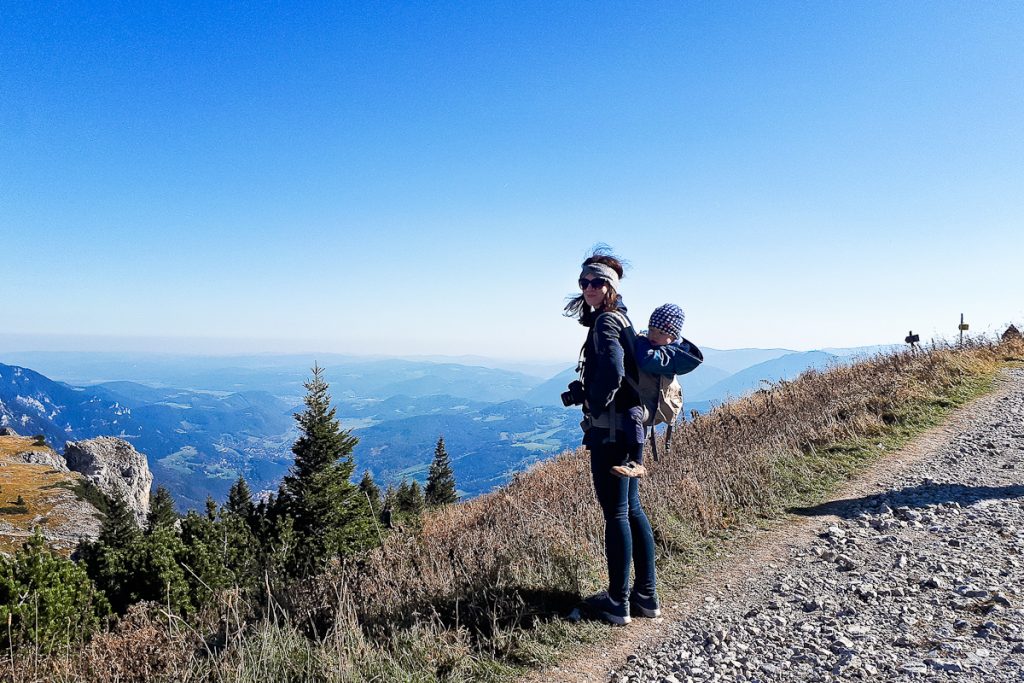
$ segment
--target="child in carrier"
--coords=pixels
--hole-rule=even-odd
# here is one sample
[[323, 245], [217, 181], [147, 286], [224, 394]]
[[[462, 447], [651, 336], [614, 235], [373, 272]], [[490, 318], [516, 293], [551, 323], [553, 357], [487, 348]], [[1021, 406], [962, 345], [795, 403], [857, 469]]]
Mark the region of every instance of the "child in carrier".
[[694, 369], [695, 347], [682, 337], [681, 333], [685, 317], [681, 308], [674, 304], [663, 304], [654, 310], [649, 321], [647, 335], [638, 335], [636, 339], [635, 355], [638, 367], [641, 371], [660, 375], [671, 376], [684, 374]]
[[[650, 317], [647, 333], [637, 335], [634, 352], [637, 365], [639, 371], [661, 376], [672, 377], [690, 372], [704, 359], [700, 350], [682, 337], [682, 328], [685, 316], [681, 308], [674, 304], [663, 304], [654, 310]], [[647, 473], [643, 464], [641, 451], [638, 458], [612, 468], [612, 473], [621, 477], [639, 477]]]

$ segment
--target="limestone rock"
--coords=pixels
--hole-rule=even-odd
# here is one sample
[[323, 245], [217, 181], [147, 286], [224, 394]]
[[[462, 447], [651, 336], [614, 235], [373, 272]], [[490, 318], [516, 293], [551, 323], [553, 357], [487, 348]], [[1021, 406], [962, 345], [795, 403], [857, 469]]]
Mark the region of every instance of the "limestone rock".
[[45, 465], [55, 470], [65, 472], [70, 471], [64, 459], [50, 449], [33, 449], [20, 452], [15, 455], [16, 458], [28, 464], [34, 464]]
[[16, 437], [20, 435], [12, 428], [8, 426], [0, 426], [0, 436], [12, 436]]
[[66, 443], [64, 455], [68, 468], [82, 474], [108, 495], [121, 497], [133, 512], [140, 526], [144, 526], [149, 509], [150, 492], [153, 479], [146, 457], [125, 440], [113, 437], [98, 437], [98, 438]]

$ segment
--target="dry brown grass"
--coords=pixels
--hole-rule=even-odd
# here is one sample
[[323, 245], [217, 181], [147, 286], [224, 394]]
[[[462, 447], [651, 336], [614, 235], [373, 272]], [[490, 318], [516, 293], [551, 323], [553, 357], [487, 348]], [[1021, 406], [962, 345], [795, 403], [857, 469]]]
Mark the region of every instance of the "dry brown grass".
[[[35, 445], [33, 438], [0, 436], [0, 552], [12, 553], [19, 548], [35, 527], [40, 527], [54, 548], [66, 554], [70, 553], [74, 546], [74, 540], [68, 536], [70, 530], [77, 526], [82, 514], [94, 514], [95, 510], [82, 504], [70, 489], [79, 479], [78, 475], [55, 470], [44, 465], [30, 464], [19, 461], [17, 454], [27, 451], [52, 451], [47, 447]], [[23, 508], [15, 504], [20, 495], [25, 503]]]
[[[411, 609], [436, 612], [446, 622], [478, 630], [485, 641], [502, 627], [530, 623], [536, 615], [546, 616], [600, 585], [604, 577], [603, 522], [593, 498], [587, 454], [582, 448], [539, 465], [494, 494], [427, 516], [420, 536], [391, 536], [382, 547], [357, 563], [350, 563], [330, 577], [330, 584], [351, 597], [354, 612], [366, 627], [408, 621]], [[742, 515], [771, 513], [791, 492], [792, 467], [814, 460], [818, 450], [831, 444], [875, 436], [907, 418], [907, 411], [937, 401], [953, 405], [955, 391], [971, 378], [992, 376], [1001, 356], [995, 347], [980, 344], [964, 352], [947, 347], [915, 354], [908, 352], [878, 356], [852, 366], [804, 373], [797, 381], [779, 383], [749, 397], [732, 402], [677, 428], [673, 441], [640, 489], [660, 542], [667, 551], [686, 549], [694, 533], [702, 537]]]
[[[121, 627], [120, 635], [95, 638], [87, 653], [67, 657], [59, 678], [100, 680], [98, 662], [129, 657], [130, 641], [162, 642], [173, 671], [117, 674], [117, 680], [459, 680], [501, 678], [511, 665], [535, 661], [539, 641], [555, 633], [571, 642], [577, 635], [557, 617], [583, 594], [600, 587], [605, 579], [602, 518], [593, 497], [587, 454], [577, 449], [534, 467], [494, 493], [425, 516], [421, 533], [392, 533], [379, 548], [340, 565], [318, 580], [276, 597], [274, 618], [248, 622], [244, 607], [224, 605], [219, 617], [194, 633], [159, 639], [151, 631], [159, 619]], [[678, 428], [673, 442], [640, 488], [663, 554], [683, 554], [737, 520], [775, 514], [782, 506], [811, 495], [848, 474], [873, 456], [873, 443], [925, 427], [981, 391], [1007, 360], [1024, 360], [1024, 344], [996, 346], [980, 342], [962, 350], [944, 346], [917, 353], [905, 352], [866, 359], [852, 366], [810, 372], [721, 407]], [[222, 636], [216, 652], [208, 644], [217, 633]]]

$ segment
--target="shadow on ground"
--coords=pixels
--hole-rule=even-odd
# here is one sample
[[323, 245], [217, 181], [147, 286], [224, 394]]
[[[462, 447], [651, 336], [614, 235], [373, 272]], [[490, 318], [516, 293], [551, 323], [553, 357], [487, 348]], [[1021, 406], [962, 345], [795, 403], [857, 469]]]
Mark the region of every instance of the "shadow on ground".
[[863, 512], [876, 512], [881, 505], [886, 504], [895, 509], [904, 506], [913, 508], [955, 502], [964, 507], [968, 506], [983, 500], [998, 499], [1024, 498], [1024, 485], [992, 486], [969, 486], [958, 484], [925, 483], [920, 485], [856, 498], [842, 499], [810, 507], [798, 507], [788, 508], [789, 513], [811, 517], [832, 515], [847, 519], [855, 517]]

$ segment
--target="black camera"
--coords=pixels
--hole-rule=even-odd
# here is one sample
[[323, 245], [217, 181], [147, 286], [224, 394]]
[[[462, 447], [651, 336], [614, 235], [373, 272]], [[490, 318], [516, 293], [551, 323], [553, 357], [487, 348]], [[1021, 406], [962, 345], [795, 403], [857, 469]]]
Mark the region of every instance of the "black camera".
[[563, 405], [567, 407], [583, 404], [585, 399], [584, 386], [581, 381], [575, 380], [568, 385], [568, 390], [560, 395]]

